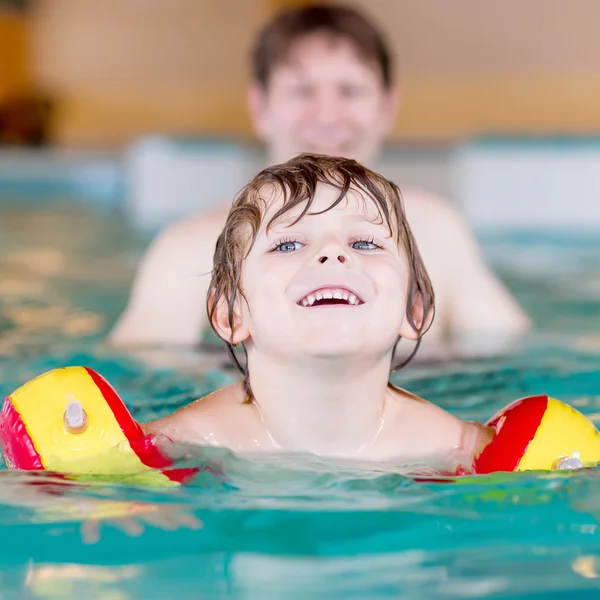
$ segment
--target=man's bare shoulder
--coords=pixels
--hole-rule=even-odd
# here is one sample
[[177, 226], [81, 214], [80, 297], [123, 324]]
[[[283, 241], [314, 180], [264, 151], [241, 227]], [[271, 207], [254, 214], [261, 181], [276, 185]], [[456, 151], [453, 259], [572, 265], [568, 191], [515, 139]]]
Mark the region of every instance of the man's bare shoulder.
[[198, 263], [212, 265], [213, 252], [218, 237], [223, 229], [229, 209], [225, 204], [212, 210], [198, 213], [184, 218], [171, 224], [156, 236], [144, 260], [143, 268], [160, 268], [162, 277], [166, 273], [191, 271], [197, 276]]
[[160, 238], [165, 239], [189, 242], [196, 244], [205, 242], [207, 234], [215, 240], [221, 232], [225, 224], [230, 205], [222, 205], [208, 211], [199, 212], [181, 219], [171, 224], [160, 234]]
[[452, 201], [444, 196], [414, 187], [409, 187], [401, 189], [404, 206], [409, 223], [414, 232], [424, 233], [437, 230], [441, 227], [456, 226], [464, 223], [464, 218], [459, 207]]
[[406, 216], [428, 270], [436, 288], [436, 294], [442, 314], [444, 310], [449, 291], [456, 289], [455, 273], [457, 269], [475, 269], [479, 272], [486, 271], [480, 259], [480, 251], [474, 234], [467, 220], [458, 206], [448, 198], [416, 188], [407, 188], [403, 193]]
[[135, 278], [127, 307], [111, 333], [111, 343], [121, 346], [166, 345], [195, 345], [208, 321], [202, 307], [206, 300], [213, 264], [214, 248], [227, 217], [229, 205], [222, 205], [213, 210], [204, 212], [182, 219], [167, 227], [157, 235], [142, 258]]

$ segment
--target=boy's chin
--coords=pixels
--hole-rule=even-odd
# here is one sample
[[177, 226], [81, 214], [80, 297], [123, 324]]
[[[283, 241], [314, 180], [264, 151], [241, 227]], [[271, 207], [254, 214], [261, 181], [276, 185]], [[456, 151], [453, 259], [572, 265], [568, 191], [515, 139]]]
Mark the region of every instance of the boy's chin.
[[304, 350], [305, 355], [313, 357], [316, 360], [338, 360], [358, 358], [366, 358], [371, 355], [379, 355], [383, 352], [381, 348], [373, 348], [365, 345], [358, 342], [357, 337], [350, 340], [313, 340], [305, 345]]

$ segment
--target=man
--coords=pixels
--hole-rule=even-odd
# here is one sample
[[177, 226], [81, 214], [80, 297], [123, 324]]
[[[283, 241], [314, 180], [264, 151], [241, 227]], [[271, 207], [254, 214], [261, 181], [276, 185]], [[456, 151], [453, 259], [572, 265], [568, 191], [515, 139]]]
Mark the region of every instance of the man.
[[[253, 79], [249, 92], [249, 108], [256, 133], [266, 143], [268, 164], [281, 163], [302, 152], [312, 152], [353, 158], [371, 166], [393, 124], [398, 110], [398, 91], [394, 83], [390, 54], [379, 32], [358, 11], [342, 6], [312, 6], [283, 13], [268, 24], [258, 36], [253, 53]], [[459, 213], [448, 200], [420, 190], [402, 188], [406, 212], [435, 289], [437, 312], [433, 325], [425, 339], [426, 355], [435, 356], [468, 338], [485, 339], [494, 349], [529, 329], [529, 320], [502, 285], [484, 264], [473, 236]], [[114, 345], [134, 347], [167, 346], [193, 346], [199, 343], [207, 322], [205, 303], [216, 240], [225, 222], [231, 199], [215, 210], [187, 218], [169, 227], [154, 241], [140, 265], [128, 306], [110, 337]]]

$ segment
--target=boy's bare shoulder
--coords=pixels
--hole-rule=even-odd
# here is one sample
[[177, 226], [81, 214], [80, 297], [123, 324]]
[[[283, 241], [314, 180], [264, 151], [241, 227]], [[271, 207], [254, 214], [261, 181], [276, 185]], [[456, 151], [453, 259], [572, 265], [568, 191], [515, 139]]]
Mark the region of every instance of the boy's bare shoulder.
[[194, 414], [202, 414], [206, 415], [215, 414], [219, 415], [224, 412], [228, 412], [237, 407], [239, 407], [245, 403], [246, 398], [242, 382], [238, 382], [219, 389], [200, 398], [176, 412], [187, 418]]
[[397, 402], [398, 417], [427, 420], [434, 428], [441, 427], [446, 428], [459, 422], [458, 419], [440, 407], [412, 393], [397, 387], [392, 387], [391, 390], [392, 395]]
[[442, 408], [402, 389], [394, 387], [390, 390], [395, 401], [393, 418], [397, 419], [398, 425], [405, 433], [408, 439], [413, 439], [415, 444], [425, 448], [429, 451], [442, 451], [446, 449], [456, 449], [467, 446], [475, 448], [488, 443], [490, 438], [490, 433], [486, 427], [478, 423], [463, 421]]
[[245, 394], [241, 383], [236, 383], [229, 386], [222, 388], [199, 399], [166, 417], [144, 425], [145, 432], [149, 434], [166, 436], [173, 441], [195, 444], [231, 447], [234, 442], [233, 436], [244, 428], [244, 424], [251, 415], [252, 405], [245, 403]]

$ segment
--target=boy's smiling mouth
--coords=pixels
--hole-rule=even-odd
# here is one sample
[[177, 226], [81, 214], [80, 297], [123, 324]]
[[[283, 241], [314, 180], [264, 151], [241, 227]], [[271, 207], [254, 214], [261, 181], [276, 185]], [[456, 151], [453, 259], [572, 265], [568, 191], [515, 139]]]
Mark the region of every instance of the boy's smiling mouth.
[[302, 298], [296, 303], [300, 306], [307, 307], [328, 306], [337, 305], [358, 306], [364, 303], [363, 301], [356, 293], [349, 289], [341, 287], [321, 287], [311, 292]]

